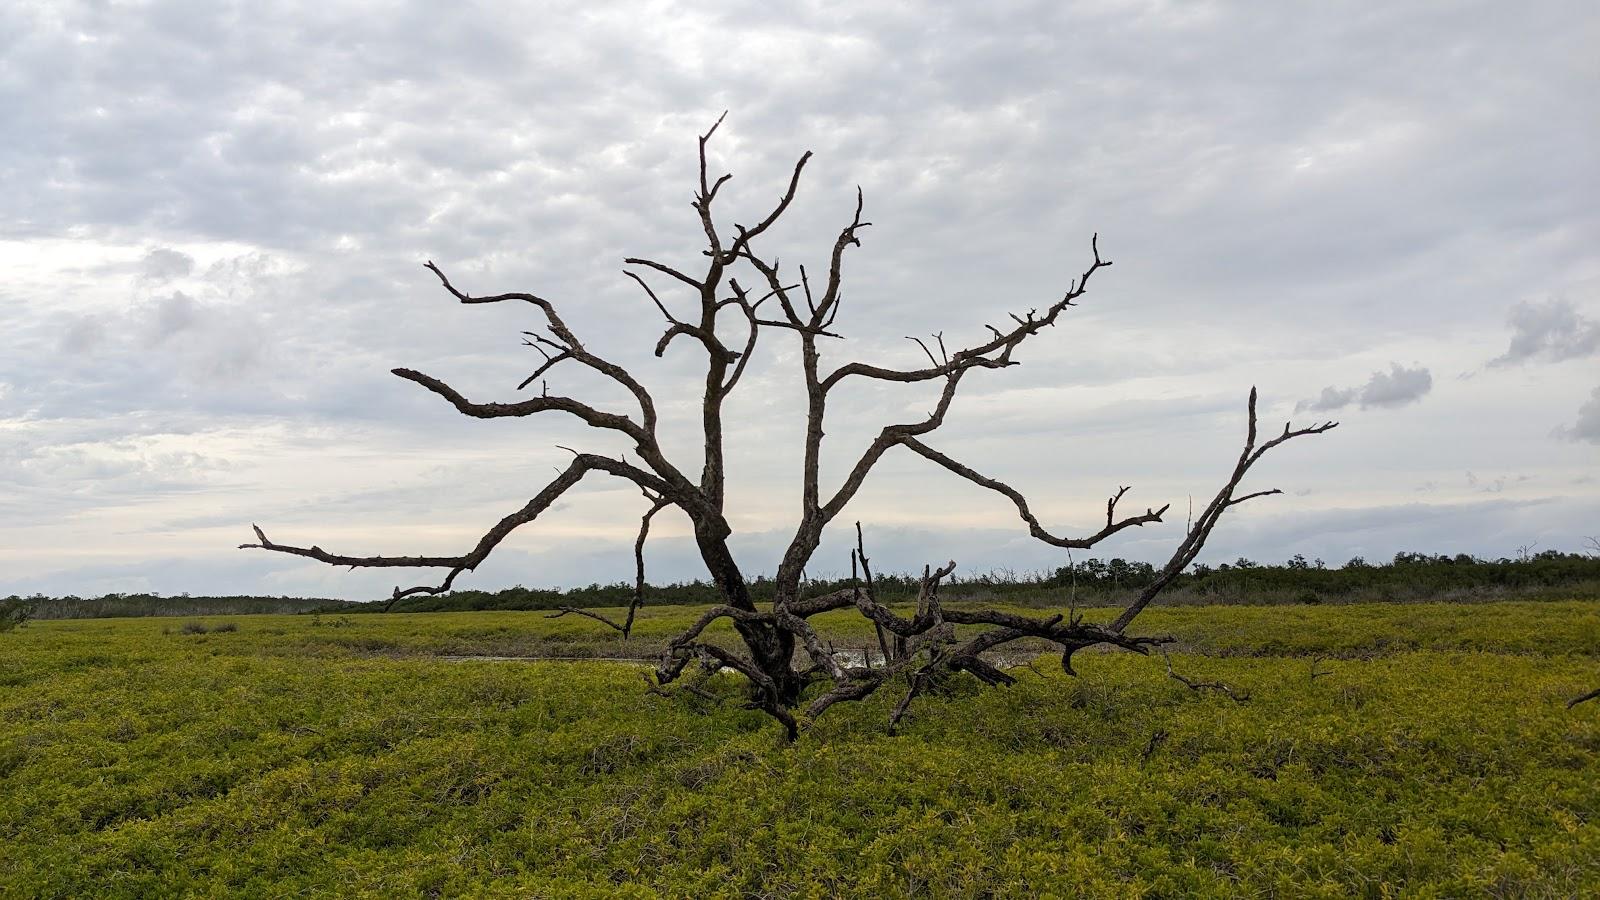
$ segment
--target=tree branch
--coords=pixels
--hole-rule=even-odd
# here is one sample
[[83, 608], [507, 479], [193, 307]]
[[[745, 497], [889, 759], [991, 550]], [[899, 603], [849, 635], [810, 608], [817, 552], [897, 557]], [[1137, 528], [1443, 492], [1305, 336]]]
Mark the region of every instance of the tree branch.
[[620, 431], [642, 444], [654, 443], [651, 435], [637, 423], [625, 416], [600, 411], [589, 405], [568, 397], [554, 396], [541, 396], [511, 403], [490, 402], [482, 403], [471, 401], [441, 380], [411, 369], [397, 368], [390, 371], [397, 376], [421, 385], [449, 402], [462, 414], [478, 418], [523, 417], [547, 411], [559, 411], [571, 414], [593, 427]]
[[866, 477], [888, 449], [935, 430], [942, 426], [964, 371], [958, 371], [949, 375], [934, 410], [922, 422], [887, 426], [882, 429], [877, 437], [858, 460], [832, 498], [819, 508], [823, 525], [833, 519], [848, 503], [864, 482]]
[[[654, 400], [646, 389], [626, 370], [588, 351], [556, 311], [553, 304], [535, 295], [524, 293], [511, 293], [488, 296], [471, 296], [455, 288], [439, 267], [430, 261], [424, 265], [435, 274], [447, 291], [464, 304], [478, 304], [517, 300], [527, 302], [540, 308], [546, 319], [548, 328], [557, 338], [556, 345], [571, 358], [617, 382], [633, 394], [641, 409], [643, 430], [650, 435], [650, 443], [654, 443], [657, 416]], [[396, 374], [406, 371], [396, 369]]]
[[1019, 515], [1028, 526], [1031, 536], [1053, 546], [1076, 549], [1086, 549], [1127, 528], [1160, 522], [1170, 503], [1157, 510], [1147, 509], [1146, 513], [1119, 520], [1115, 517], [1116, 504], [1129, 488], [1121, 487], [1107, 502], [1105, 527], [1094, 534], [1084, 538], [1065, 538], [1054, 535], [1045, 530], [1032, 513], [1024, 496], [1013, 488], [998, 480], [987, 477], [935, 450], [913, 437], [907, 437], [901, 440], [902, 445], [965, 479], [1006, 496], [1015, 504]]
[[699, 291], [704, 287], [703, 283], [667, 265], [644, 258], [630, 257], [624, 259], [624, 264], [644, 266], [666, 274]]
[[725, 262], [731, 262], [745, 253], [750, 242], [771, 227], [786, 210], [796, 195], [798, 184], [802, 171], [812, 155], [812, 151], [805, 151], [795, 165], [786, 191], [772, 211], [754, 227], [747, 229], [737, 225], [735, 227], [738, 236], [726, 255]]
[[630, 635], [637, 611], [644, 603], [644, 590], [646, 585], [644, 549], [653, 516], [673, 503], [646, 490], [643, 495], [653, 504], [642, 516], [638, 534], [634, 546], [636, 573], [634, 589], [624, 620], [619, 623], [600, 613], [579, 607], [559, 606], [557, 613], [545, 616], [548, 618], [558, 618], [570, 613], [594, 619], [620, 632], [621, 638], [625, 641]]
[[1171, 679], [1179, 681], [1191, 690], [1198, 693], [1208, 690], [1219, 692], [1227, 696], [1236, 703], [1244, 703], [1250, 699], [1250, 694], [1242, 692], [1237, 692], [1225, 683], [1218, 681], [1202, 681], [1191, 679], [1175, 671], [1169, 654], [1163, 648], [1162, 653], [1168, 675]]
[[1566, 705], [1566, 709], [1571, 709], [1587, 701], [1600, 697], [1600, 687], [1576, 697], [1569, 701]]
[[1195, 559], [1224, 512], [1233, 506], [1255, 498], [1280, 493], [1276, 490], [1261, 491], [1235, 498], [1233, 493], [1252, 466], [1270, 450], [1293, 438], [1323, 433], [1337, 427], [1337, 422], [1326, 422], [1296, 430], [1286, 423], [1283, 433], [1257, 448], [1257, 391], [1253, 386], [1248, 399], [1247, 434], [1244, 448], [1228, 480], [1194, 522], [1166, 564], [1156, 577], [1110, 626], [1111, 630], [1121, 632]]
[[720, 389], [721, 397], [726, 398], [732, 391], [742, 376], [753, 354], [760, 332], [760, 323], [757, 317], [757, 309], [766, 297], [753, 303], [749, 301], [746, 293], [734, 278], [729, 280], [730, 287], [735, 293], [731, 301], [738, 306], [747, 319], [748, 333], [743, 351], [739, 353], [734, 368]]
[[1042, 316], [1032, 309], [1025, 317], [1013, 315], [1016, 326], [1006, 333], [990, 327], [993, 338], [989, 341], [951, 353], [946, 363], [925, 369], [897, 370], [856, 362], [849, 363], [835, 370], [822, 380], [823, 390], [830, 390], [842, 380], [853, 375], [898, 382], [915, 382], [948, 376], [973, 367], [1000, 368], [1015, 364], [1010, 359], [1012, 351], [1024, 341], [1047, 326], [1053, 326], [1061, 313], [1086, 293], [1089, 280], [1099, 269], [1112, 265], [1111, 261], [1102, 259], [1099, 254], [1096, 234], [1092, 239], [1093, 262], [1060, 299], [1047, 308]]
[[385, 610], [390, 609], [400, 598], [416, 594], [436, 594], [448, 591], [460, 572], [475, 570], [500, 543], [516, 529], [533, 521], [589, 472], [598, 469], [653, 487], [661, 483], [656, 477], [618, 461], [589, 454], [579, 454], [560, 474], [518, 511], [504, 517], [486, 532], [470, 552], [455, 556], [357, 556], [329, 553], [318, 546], [304, 547], [274, 543], [259, 526], [251, 525], [259, 542], [239, 545], [239, 549], [262, 549], [311, 559], [331, 565], [354, 568], [447, 568], [451, 570], [442, 583], [436, 586], [421, 586], [403, 590], [397, 586]]

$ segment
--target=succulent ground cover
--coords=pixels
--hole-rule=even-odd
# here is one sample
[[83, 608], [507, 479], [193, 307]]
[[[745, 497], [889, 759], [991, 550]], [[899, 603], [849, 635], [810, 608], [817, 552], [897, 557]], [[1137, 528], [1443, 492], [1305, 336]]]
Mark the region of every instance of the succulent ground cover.
[[[1580, 896], [1600, 890], [1600, 706], [1564, 707], [1600, 676], [1600, 605], [1553, 602], [1150, 609], [1147, 628], [1177, 636], [1173, 668], [1191, 680], [1223, 682], [1251, 699], [1243, 703], [1171, 679], [1162, 660], [1120, 652], [1081, 654], [1073, 679], [1050, 657], [1007, 669], [1018, 682], [993, 691], [959, 678], [921, 700], [892, 734], [884, 724], [893, 695], [875, 696], [820, 720], [791, 744], [763, 713], [744, 709], [738, 676], [723, 672], [694, 694], [666, 698], [646, 692], [645, 667], [605, 661], [453, 661], [448, 656], [650, 656], [698, 610], [646, 607], [627, 643], [598, 622], [530, 613], [211, 617], [202, 631], [159, 619], [34, 621], [0, 639], [0, 896], [272, 895], [303, 894], [566, 896]], [[876, 640], [858, 615], [814, 620], [841, 650]]]

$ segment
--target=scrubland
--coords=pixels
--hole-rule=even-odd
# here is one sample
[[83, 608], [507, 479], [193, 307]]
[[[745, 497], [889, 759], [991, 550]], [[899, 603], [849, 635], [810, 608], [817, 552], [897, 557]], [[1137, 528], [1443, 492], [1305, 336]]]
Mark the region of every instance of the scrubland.
[[[1181, 607], [1148, 610], [1140, 627], [1177, 636], [1176, 670], [1249, 693], [1246, 704], [1169, 679], [1163, 661], [1124, 653], [1080, 654], [1073, 679], [1049, 656], [1016, 667], [1017, 685], [989, 691], [963, 681], [920, 701], [897, 734], [884, 727], [891, 693], [833, 712], [791, 745], [766, 715], [741, 709], [733, 676], [709, 684], [724, 700], [647, 695], [643, 667], [616, 660], [647, 656], [698, 612], [692, 607], [647, 608], [628, 643], [593, 621], [531, 612], [212, 617], [196, 624], [153, 618], [37, 621], [0, 638], [0, 896], [344, 895], [631, 896], [1296, 896], [1588, 896], [1600, 889], [1600, 704], [1565, 709], [1565, 700], [1600, 684], [1600, 603], [1578, 602]], [[868, 645], [858, 615], [815, 619], [841, 649]], [[570, 660], [485, 660], [483, 656], [578, 657]]]

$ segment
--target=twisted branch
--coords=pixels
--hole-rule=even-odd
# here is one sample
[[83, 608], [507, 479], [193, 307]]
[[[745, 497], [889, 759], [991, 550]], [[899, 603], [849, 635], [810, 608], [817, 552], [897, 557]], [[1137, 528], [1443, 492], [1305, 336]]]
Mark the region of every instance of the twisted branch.
[[[394, 590], [386, 610], [408, 595], [442, 593], [464, 572], [472, 571], [514, 530], [535, 520], [590, 471], [603, 471], [637, 485], [649, 502], [635, 539], [635, 588], [624, 620], [576, 607], [560, 607], [551, 617], [573, 614], [597, 621], [628, 638], [645, 598], [645, 547], [654, 515], [672, 505], [684, 511], [694, 527], [694, 542], [722, 599], [662, 649], [650, 689], [661, 692], [697, 660], [705, 677], [726, 668], [748, 680], [748, 705], [779, 721], [789, 737], [836, 704], [862, 700], [889, 683], [904, 682], [905, 691], [890, 713], [891, 728], [900, 724], [913, 702], [939, 680], [964, 672], [991, 686], [1014, 683], [992, 653], [1016, 641], [1043, 642], [1059, 650], [1062, 669], [1071, 675], [1073, 654], [1087, 647], [1106, 646], [1143, 654], [1164, 650], [1172, 638], [1127, 634], [1128, 625], [1195, 558], [1225, 511], [1278, 490], [1237, 493], [1239, 483], [1262, 455], [1290, 439], [1335, 428], [1331, 422], [1282, 433], [1258, 444], [1255, 390], [1251, 389], [1246, 444], [1227, 482], [1196, 518], [1153, 583], [1109, 625], [1085, 623], [1074, 612], [1027, 616], [996, 610], [946, 610], [938, 591], [956, 565], [924, 566], [914, 614], [904, 615], [882, 602], [858, 521], [849, 588], [804, 597], [804, 573], [826, 526], [846, 508], [885, 453], [900, 445], [956, 475], [1010, 500], [1032, 537], [1065, 550], [1088, 548], [1129, 528], [1162, 522], [1169, 505], [1128, 516], [1117, 511], [1129, 488], [1121, 487], [1106, 501], [1105, 524], [1089, 536], [1067, 537], [1045, 530], [1021, 492], [927, 445], [923, 439], [942, 426], [967, 372], [1016, 366], [1016, 350], [1074, 306], [1098, 271], [1110, 265], [1091, 238], [1092, 262], [1058, 299], [1043, 308], [1012, 315], [1004, 328], [987, 325], [988, 337], [952, 352], [939, 332], [930, 341], [913, 337], [929, 365], [908, 370], [850, 361], [824, 373], [818, 341], [838, 337], [845, 253], [862, 242], [864, 192], [857, 186], [853, 215], [834, 238], [818, 286], [801, 265], [798, 284], [785, 282], [778, 258], [759, 254], [757, 246], [792, 205], [810, 152], [797, 159], [781, 197], [753, 226], [733, 225], [731, 239], [719, 231], [712, 207], [731, 174], [712, 177], [706, 147], [724, 120], [721, 116], [698, 139], [694, 208], [705, 237], [703, 274], [644, 257], [627, 257], [625, 271], [666, 321], [654, 352], [662, 357], [677, 337], [686, 336], [706, 350], [701, 416], [704, 454], [699, 480], [691, 481], [665, 456], [657, 437], [658, 415], [653, 397], [632, 374], [586, 347], [548, 300], [527, 292], [474, 296], [456, 288], [435, 263], [425, 263], [448, 293], [465, 305], [520, 301], [540, 310], [543, 329], [524, 332], [524, 342], [544, 358], [517, 390], [541, 381], [558, 365], [572, 361], [629, 390], [640, 409], [635, 417], [541, 389], [538, 396], [507, 403], [472, 401], [438, 378], [400, 367], [392, 372], [447, 400], [461, 414], [478, 418], [516, 418], [557, 411], [631, 439], [643, 463], [574, 451], [573, 461], [519, 510], [499, 520], [468, 552], [453, 556], [354, 556], [273, 542], [255, 525], [256, 542], [240, 545], [351, 567], [445, 569], [441, 583]], [[724, 515], [723, 403], [746, 373], [763, 328], [791, 333], [800, 346], [800, 374], [806, 393], [800, 520], [775, 576], [776, 597], [769, 609], [758, 609], [728, 542], [733, 529]], [[944, 382], [926, 418], [882, 427], [825, 500], [818, 475], [830, 391], [854, 376], [895, 383]], [[825, 611], [851, 609], [872, 623], [884, 664], [844, 665], [812, 618]], [[677, 315], [649, 279], [663, 275], [695, 292], [700, 315]], [[726, 619], [744, 646], [736, 651], [704, 637], [708, 628]], [[743, 341], [730, 348], [719, 335], [718, 316], [737, 315]], [[747, 265], [766, 285], [757, 300], [730, 272]], [[1194, 690], [1219, 690], [1242, 700], [1221, 684], [1178, 676], [1167, 659], [1168, 673]], [[781, 312], [763, 315], [762, 305], [773, 298]]]
[[644, 490], [644, 497], [651, 502], [651, 506], [642, 516], [634, 547], [636, 574], [634, 589], [624, 620], [619, 623], [597, 612], [578, 607], [564, 606], [557, 607], [557, 612], [545, 618], [558, 618], [570, 613], [594, 619], [618, 631], [624, 641], [630, 636], [637, 610], [644, 604], [644, 591], [646, 584], [644, 549], [648, 537], [651, 521], [658, 512], [672, 505], [670, 501]]
[[458, 556], [356, 556], [330, 553], [315, 545], [304, 547], [276, 543], [269, 539], [261, 527], [252, 525], [258, 541], [239, 545], [239, 549], [260, 549], [308, 558], [331, 565], [354, 568], [445, 568], [450, 570], [442, 583], [401, 589], [398, 585], [384, 608], [387, 612], [402, 598], [420, 594], [435, 595], [449, 590], [457, 576], [466, 571], [475, 570], [504, 539], [521, 526], [532, 522], [589, 472], [599, 470], [643, 484], [658, 482], [655, 477], [622, 462], [590, 454], [578, 454], [561, 473], [519, 510], [504, 517], [481, 538], [471, 551]]
[[1234, 498], [1233, 493], [1252, 466], [1269, 451], [1294, 438], [1324, 433], [1337, 427], [1339, 423], [1329, 421], [1296, 430], [1288, 422], [1279, 436], [1257, 446], [1257, 390], [1252, 386], [1247, 404], [1248, 416], [1245, 446], [1228, 480], [1193, 523], [1167, 563], [1156, 577], [1109, 627], [1120, 633], [1195, 559], [1226, 509], [1252, 499], [1282, 493], [1277, 489], [1266, 490]]
[[987, 477], [935, 450], [913, 437], [907, 437], [901, 440], [902, 445], [967, 480], [1004, 495], [1013, 502], [1033, 537], [1053, 546], [1075, 549], [1086, 549], [1127, 528], [1161, 522], [1163, 514], [1170, 508], [1170, 503], [1157, 510], [1147, 509], [1146, 513], [1119, 520], [1115, 518], [1116, 505], [1130, 488], [1121, 486], [1107, 502], [1105, 526], [1093, 535], [1083, 538], [1065, 538], [1054, 535], [1045, 530], [1030, 510], [1025, 497], [1019, 492], [1001, 481]]

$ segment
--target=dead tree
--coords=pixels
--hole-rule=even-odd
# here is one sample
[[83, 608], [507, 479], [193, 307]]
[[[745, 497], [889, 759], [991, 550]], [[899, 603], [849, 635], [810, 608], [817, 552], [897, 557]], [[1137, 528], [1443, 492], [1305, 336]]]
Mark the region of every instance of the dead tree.
[[[1131, 622], [1195, 559], [1225, 511], [1278, 490], [1237, 493], [1246, 474], [1266, 453], [1291, 439], [1332, 429], [1336, 423], [1290, 427], [1263, 441], [1258, 433], [1255, 389], [1249, 391], [1244, 447], [1222, 487], [1191, 524], [1155, 580], [1109, 624], [1085, 622], [1076, 613], [1033, 617], [986, 609], [945, 609], [937, 592], [956, 564], [925, 568], [914, 613], [904, 617], [878, 598], [861, 535], [851, 563], [858, 575], [852, 587], [820, 594], [806, 593], [803, 574], [827, 527], [841, 515], [885, 454], [901, 448], [1010, 501], [1033, 537], [1057, 548], [1086, 549], [1129, 528], [1160, 522], [1169, 505], [1125, 516], [1118, 509], [1129, 488], [1120, 486], [1105, 504], [1103, 527], [1086, 536], [1059, 536], [1043, 527], [1020, 491], [947, 455], [925, 441], [941, 427], [963, 381], [975, 372], [1018, 366], [1017, 350], [1077, 304], [1098, 272], [1111, 265], [1091, 240], [1091, 263], [1054, 303], [1016, 315], [972, 344], [951, 350], [940, 335], [921, 345], [927, 365], [899, 368], [858, 361], [825, 367], [822, 342], [836, 337], [845, 257], [867, 226], [859, 187], [853, 215], [832, 244], [825, 273], [814, 281], [802, 266], [791, 280], [763, 245], [765, 235], [790, 207], [811, 153], [801, 155], [778, 202], [753, 226], [734, 224], [730, 233], [713, 219], [714, 202], [731, 175], [710, 176], [705, 148], [721, 120], [699, 139], [699, 178], [693, 201], [704, 236], [703, 267], [692, 271], [653, 259], [627, 258], [627, 272], [665, 321], [655, 352], [659, 358], [680, 337], [696, 347], [706, 360], [700, 413], [705, 453], [695, 476], [667, 457], [658, 441], [656, 400], [633, 374], [594, 351], [564, 322], [551, 301], [531, 293], [471, 294], [457, 288], [434, 262], [425, 265], [461, 304], [524, 303], [536, 309], [544, 329], [527, 335], [545, 359], [518, 388], [541, 384], [536, 396], [510, 402], [472, 401], [438, 378], [401, 367], [392, 372], [436, 394], [465, 415], [487, 419], [561, 413], [629, 439], [638, 461], [578, 451], [565, 469], [523, 506], [500, 520], [469, 551], [457, 556], [358, 556], [272, 542], [256, 527], [257, 542], [244, 545], [350, 567], [434, 568], [446, 571], [440, 582], [393, 590], [388, 607], [408, 596], [447, 592], [462, 573], [473, 570], [514, 530], [534, 521], [567, 491], [594, 473], [622, 479], [640, 488], [650, 503], [636, 543], [637, 589], [624, 623], [584, 611], [626, 635], [643, 596], [643, 548], [652, 515], [669, 506], [685, 515], [719, 601], [664, 647], [656, 673], [658, 686], [678, 680], [693, 662], [702, 673], [729, 669], [748, 679], [749, 703], [780, 721], [790, 736], [837, 703], [860, 700], [893, 683], [904, 690], [890, 717], [897, 723], [917, 696], [941, 678], [964, 672], [991, 686], [1014, 681], [994, 663], [993, 651], [1020, 640], [1054, 647], [1069, 674], [1075, 652], [1098, 644], [1146, 654], [1169, 639], [1129, 633]], [[738, 386], [763, 334], [782, 334], [800, 345], [799, 370], [807, 397], [798, 524], [775, 574], [775, 600], [758, 607], [728, 541], [732, 530], [724, 514], [724, 405]], [[824, 486], [819, 475], [828, 405], [836, 393], [858, 380], [932, 384], [940, 388], [931, 413], [919, 420], [885, 425], [859, 455], [840, 484]], [[884, 658], [881, 665], [846, 666], [809, 620], [821, 613], [852, 607], [873, 623]], [[540, 379], [560, 364], [586, 367], [625, 389], [638, 409], [613, 411], [549, 391]], [[743, 646], [737, 650], [703, 638], [708, 625], [729, 619]], [[686, 315], [657, 288], [665, 283], [691, 295]], [[743, 326], [743, 343], [725, 342], [724, 318]]]

